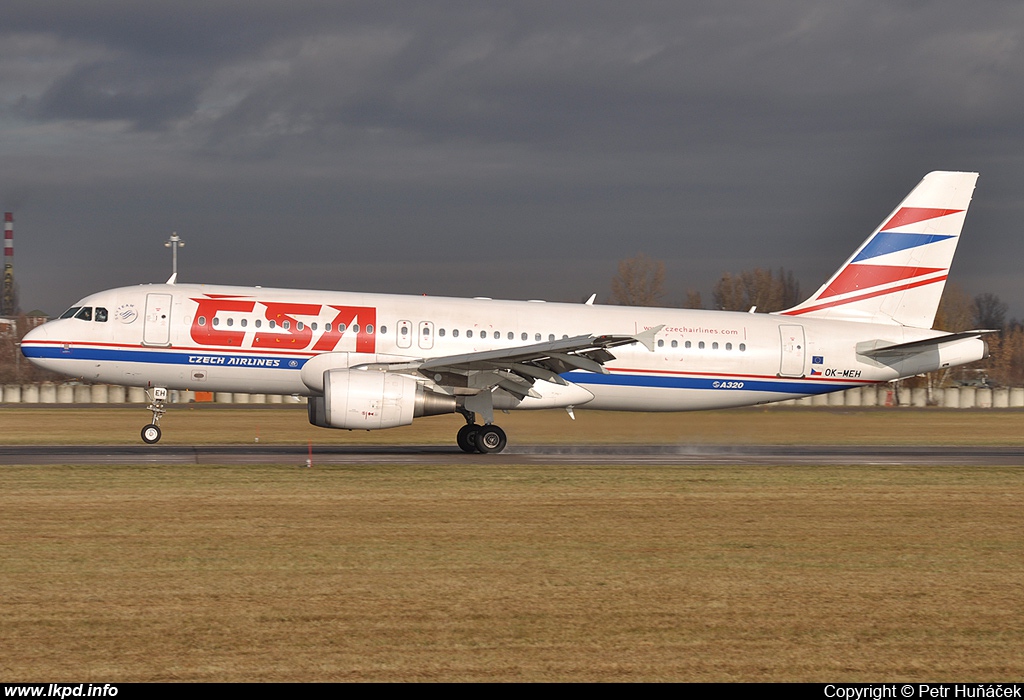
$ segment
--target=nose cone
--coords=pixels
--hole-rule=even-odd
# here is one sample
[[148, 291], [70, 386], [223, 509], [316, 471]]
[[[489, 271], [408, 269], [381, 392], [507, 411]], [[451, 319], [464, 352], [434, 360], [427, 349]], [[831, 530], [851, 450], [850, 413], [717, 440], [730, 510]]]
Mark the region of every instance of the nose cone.
[[29, 331], [23, 338], [23, 344], [26, 343], [31, 344], [47, 338], [48, 334], [46, 326], [50, 324], [44, 323]]
[[29, 331], [23, 338], [21, 342], [21, 353], [34, 364], [44, 367], [44, 359], [47, 355], [47, 348], [51, 346], [52, 337], [51, 328], [47, 328], [54, 322], [49, 322], [41, 325]]

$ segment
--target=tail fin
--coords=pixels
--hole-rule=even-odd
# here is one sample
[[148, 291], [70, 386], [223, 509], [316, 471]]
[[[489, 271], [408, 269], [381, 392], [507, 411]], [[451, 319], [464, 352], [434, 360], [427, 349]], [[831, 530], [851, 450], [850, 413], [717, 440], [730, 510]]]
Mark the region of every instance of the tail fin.
[[974, 173], [936, 171], [928, 174], [832, 277], [814, 295], [798, 305], [778, 314], [931, 328], [959, 238], [978, 175]]

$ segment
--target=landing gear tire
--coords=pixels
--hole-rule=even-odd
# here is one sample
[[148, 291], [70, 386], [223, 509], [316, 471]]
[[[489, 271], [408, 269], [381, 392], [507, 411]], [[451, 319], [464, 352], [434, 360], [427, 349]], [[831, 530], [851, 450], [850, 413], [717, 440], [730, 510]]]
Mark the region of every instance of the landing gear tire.
[[457, 443], [460, 449], [467, 453], [473, 453], [477, 452], [476, 438], [476, 434], [480, 427], [475, 424], [467, 424], [458, 431], [457, 438]]
[[501, 452], [506, 447], [507, 439], [505, 432], [499, 427], [495, 425], [487, 425], [479, 428], [476, 432], [475, 439], [477, 451], [484, 454]]
[[154, 424], [149, 424], [142, 429], [141, 436], [143, 441], [149, 444], [155, 444], [160, 440], [162, 433], [159, 427]]

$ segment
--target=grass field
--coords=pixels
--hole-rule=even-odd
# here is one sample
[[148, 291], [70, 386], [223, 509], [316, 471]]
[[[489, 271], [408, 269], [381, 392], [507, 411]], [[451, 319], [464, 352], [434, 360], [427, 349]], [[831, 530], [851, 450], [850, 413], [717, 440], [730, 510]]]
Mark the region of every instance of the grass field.
[[[562, 410], [497, 413], [494, 420], [508, 432], [510, 444], [612, 443], [623, 444], [837, 444], [1024, 445], [1024, 410], [969, 410], [866, 408], [835, 409], [771, 407], [707, 412], [644, 414], [577, 410], [574, 421]], [[458, 414], [417, 419], [411, 426], [381, 431], [344, 431], [319, 428], [309, 425], [304, 407], [280, 408], [237, 407], [173, 405], [161, 424], [163, 432], [162, 444], [232, 444], [260, 442], [267, 444], [435, 444], [451, 445], [463, 420]], [[139, 432], [151, 415], [142, 407], [14, 408], [0, 408], [0, 444], [140, 444]]]
[[[721, 681], [1018, 680], [1024, 673], [1024, 467], [780, 466], [471, 466], [454, 460], [449, 466], [366, 465], [305, 469], [288, 466], [12, 466], [0, 468], [0, 681], [129, 681], [133, 680], [298, 681], [378, 680]], [[900, 443], [890, 435], [929, 432], [958, 443], [954, 429], [987, 444], [1018, 444], [1019, 416], [1001, 412], [871, 411], [843, 412], [788, 410], [645, 417], [580, 413], [576, 425], [557, 413], [508, 417], [509, 430], [538, 431], [521, 442], [557, 441], [560, 428], [576, 426], [583, 441], [623, 442], [636, 431], [659, 440], [735, 440], [747, 442], [822, 442], [818, 435], [856, 425], [845, 438]], [[60, 411], [60, 438], [48, 437], [45, 419], [18, 426], [39, 441], [77, 442], [68, 425], [108, 432], [107, 442], [134, 442], [139, 411]], [[243, 441], [244, 411], [199, 411], [169, 417], [166, 438], [197, 442]], [[263, 440], [305, 442], [300, 411], [267, 411]], [[451, 420], [399, 439], [426, 443], [428, 434], [450, 439]], [[5, 437], [13, 415], [47, 417], [51, 411], [0, 411]], [[318, 443], [351, 434], [317, 430]], [[929, 429], [928, 418], [957, 421]], [[584, 416], [603, 416], [609, 421], [584, 423]]]

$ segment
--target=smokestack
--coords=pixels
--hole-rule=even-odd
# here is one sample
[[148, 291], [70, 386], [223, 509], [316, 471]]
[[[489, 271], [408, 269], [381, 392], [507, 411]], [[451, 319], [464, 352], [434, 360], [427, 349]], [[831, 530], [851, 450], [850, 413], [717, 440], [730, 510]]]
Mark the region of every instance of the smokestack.
[[10, 211], [4, 214], [4, 261], [2, 295], [0, 293], [0, 316], [11, 317], [16, 315], [13, 269], [13, 215]]

